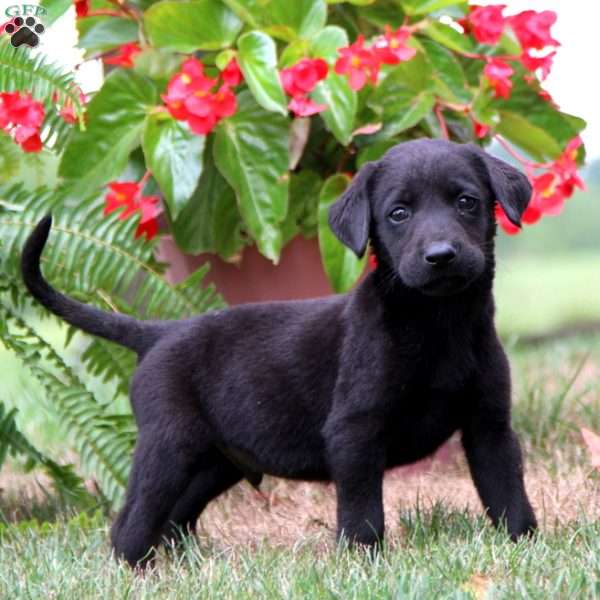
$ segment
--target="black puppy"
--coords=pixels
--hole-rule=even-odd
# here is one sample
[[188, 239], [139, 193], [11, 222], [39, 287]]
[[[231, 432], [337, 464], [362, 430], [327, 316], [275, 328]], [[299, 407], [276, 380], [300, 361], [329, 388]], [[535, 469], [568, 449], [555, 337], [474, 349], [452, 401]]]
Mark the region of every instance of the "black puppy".
[[330, 225], [338, 237], [358, 255], [363, 255], [370, 237], [379, 266], [350, 294], [322, 299], [245, 305], [176, 322], [138, 321], [127, 316], [106, 313], [63, 296], [48, 285], [40, 273], [40, 257], [50, 229], [50, 217], [41, 221], [27, 242], [22, 257], [23, 276], [29, 290], [43, 304], [70, 324], [136, 350], [141, 359], [131, 384], [131, 399], [139, 433], [126, 501], [111, 531], [115, 551], [133, 565], [148, 560], [153, 547], [177, 528], [191, 530], [206, 504], [244, 477], [259, 478], [264, 473], [282, 477], [336, 482], [339, 534], [356, 543], [373, 545], [384, 536], [382, 482], [385, 469], [427, 457], [458, 429], [478, 492], [493, 523], [504, 523], [512, 539], [533, 530], [537, 524], [524, 488], [520, 448], [510, 423], [510, 369], [495, 330], [492, 291], [494, 268], [495, 200], [499, 201], [511, 221], [517, 225], [531, 195], [526, 176], [474, 146], [422, 139], [399, 144], [377, 162], [366, 164], [330, 211]]

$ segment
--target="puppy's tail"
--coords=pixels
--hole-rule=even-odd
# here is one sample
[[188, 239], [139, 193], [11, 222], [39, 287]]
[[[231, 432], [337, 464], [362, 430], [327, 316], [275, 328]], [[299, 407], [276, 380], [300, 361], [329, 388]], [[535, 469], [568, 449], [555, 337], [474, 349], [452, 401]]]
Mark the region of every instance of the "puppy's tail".
[[49, 214], [39, 222], [26, 241], [21, 258], [21, 272], [26, 286], [32, 295], [45, 307], [68, 323], [88, 333], [120, 344], [135, 351], [140, 355], [147, 351], [159, 338], [161, 330], [160, 324], [149, 321], [139, 321], [129, 316], [105, 312], [72, 299], [53, 289], [43, 277], [40, 268], [40, 258], [51, 228], [52, 219]]

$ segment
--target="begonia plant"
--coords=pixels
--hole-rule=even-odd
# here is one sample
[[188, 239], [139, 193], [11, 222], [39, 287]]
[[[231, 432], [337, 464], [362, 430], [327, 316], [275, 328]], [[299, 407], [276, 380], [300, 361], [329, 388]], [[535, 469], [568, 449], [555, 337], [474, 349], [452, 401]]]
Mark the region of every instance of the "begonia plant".
[[[265, 257], [277, 263], [283, 247], [295, 236], [319, 237], [325, 269], [336, 291], [348, 290], [365, 267], [327, 231], [326, 209], [364, 163], [378, 158], [395, 143], [424, 135], [486, 145], [495, 139], [522, 167], [533, 182], [533, 198], [522, 220], [529, 226], [545, 215], [556, 215], [582, 181], [576, 173], [585, 156], [579, 135], [585, 124], [580, 118], [562, 112], [543, 87], [559, 44], [551, 31], [558, 15], [551, 11], [534, 9], [510, 14], [504, 5], [476, 6], [461, 0], [171, 0], [78, 0], [75, 4], [80, 47], [85, 50], [85, 60], [100, 59], [109, 67], [101, 88], [88, 100], [81, 95], [77, 104], [63, 97], [55, 108], [71, 128], [60, 150], [59, 174], [66, 201], [74, 201], [86, 191], [105, 190], [105, 215], [118, 211], [121, 219], [140, 219], [136, 234], [142, 241], [164, 233], [172, 236], [182, 251], [190, 253], [215, 252], [228, 261], [237, 261], [245, 245], [254, 244]], [[26, 153], [40, 151], [43, 145], [40, 136], [45, 108], [24, 89], [0, 95], [0, 125]], [[69, 6], [65, 1], [46, 0], [53, 19]], [[497, 220], [507, 233], [517, 233], [498, 205]]]

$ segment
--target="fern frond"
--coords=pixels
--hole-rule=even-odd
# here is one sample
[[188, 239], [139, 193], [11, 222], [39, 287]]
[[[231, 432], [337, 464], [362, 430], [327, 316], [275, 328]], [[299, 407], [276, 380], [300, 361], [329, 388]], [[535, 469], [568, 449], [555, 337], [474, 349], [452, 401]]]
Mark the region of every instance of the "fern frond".
[[0, 469], [4, 463], [8, 455], [25, 459], [27, 463], [27, 468], [41, 467], [52, 480], [55, 491], [66, 501], [80, 505], [85, 503], [90, 504], [92, 499], [85, 487], [83, 480], [75, 471], [73, 465], [60, 465], [36, 448], [17, 427], [16, 419], [17, 409], [7, 410], [4, 404], [0, 401]]
[[[0, 315], [9, 331], [3, 335], [3, 344], [15, 354], [38, 381], [55, 406], [65, 430], [72, 438], [79, 454], [85, 471], [96, 478], [105, 496], [113, 503], [121, 499], [127, 480], [131, 453], [135, 440], [135, 424], [131, 415], [109, 415], [51, 345], [37, 335], [33, 329], [16, 313], [5, 295], [0, 295]], [[6, 291], [13, 283], [5, 281], [2, 287]]]
[[127, 395], [129, 387], [129, 380], [136, 365], [136, 357], [134, 353], [122, 346], [107, 341], [100, 338], [94, 338], [81, 355], [81, 359], [89, 373], [99, 378], [105, 383], [116, 381], [116, 394]]
[[21, 151], [12, 139], [7, 135], [0, 131], [0, 182], [8, 180], [14, 176], [19, 171], [20, 163]]
[[[188, 280], [174, 287], [164, 279], [162, 266], [154, 259], [155, 243], [134, 240], [135, 219], [120, 222], [116, 216], [105, 217], [102, 212], [103, 202], [100, 198], [85, 199], [76, 211], [56, 206], [60, 199], [54, 192], [43, 189], [30, 192], [17, 185], [8, 188], [0, 186], [0, 255], [5, 273], [20, 281], [19, 259], [26, 237], [41, 218], [50, 211], [53, 215], [53, 226], [46, 249], [42, 257], [46, 277], [60, 290], [83, 301], [93, 303], [105, 310], [114, 310], [127, 306], [126, 312], [142, 318], [173, 319], [181, 318], [223, 306], [222, 301], [211, 286], [202, 290], [200, 284], [205, 271], [198, 271]], [[94, 341], [83, 356], [86, 366], [106, 381], [114, 380], [122, 391], [128, 386], [128, 380], [123, 378], [124, 373], [134, 366], [134, 358], [132, 354], [107, 342]]]
[[[17, 185], [9, 188], [0, 186], [0, 246], [7, 273], [20, 279], [19, 257], [26, 238], [42, 217], [51, 211], [53, 215], [53, 226], [43, 258], [45, 275], [51, 283], [66, 293], [85, 297], [103, 308], [121, 306], [125, 297], [133, 315], [149, 318], [178, 319], [222, 306], [222, 301], [211, 288], [199, 288], [204, 272], [195, 273], [192, 280], [173, 286], [163, 278], [163, 267], [154, 258], [155, 242], [134, 241], [135, 218], [119, 222], [117, 215], [103, 216], [103, 200], [99, 198], [83, 199], [77, 210], [56, 206], [58, 198], [54, 192], [43, 189], [30, 192]], [[3, 208], [2, 201], [10, 206]]]

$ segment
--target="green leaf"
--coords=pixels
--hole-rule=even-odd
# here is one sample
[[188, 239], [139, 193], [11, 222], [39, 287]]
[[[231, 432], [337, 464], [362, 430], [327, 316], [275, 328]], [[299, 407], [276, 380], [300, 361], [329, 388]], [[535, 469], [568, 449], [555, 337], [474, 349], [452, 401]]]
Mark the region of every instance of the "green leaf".
[[393, 112], [393, 116], [389, 117], [384, 117], [384, 126], [381, 131], [375, 135], [379, 138], [391, 137], [416, 125], [432, 110], [435, 104], [435, 97], [430, 91], [424, 91], [412, 97], [407, 96], [404, 100], [398, 97], [396, 103], [388, 109]]
[[550, 160], [557, 157], [561, 151], [561, 147], [557, 142], [547, 131], [542, 128], [538, 127], [529, 121], [526, 116], [520, 114], [507, 111], [501, 111], [500, 114], [501, 119], [496, 128], [497, 132], [503, 135], [509, 140], [519, 146], [535, 159], [542, 162], [546, 160]]
[[142, 146], [147, 166], [158, 183], [164, 196], [172, 218], [176, 219], [197, 186], [202, 170], [202, 164], [205, 141], [205, 136], [196, 135], [189, 128], [187, 124], [170, 118], [165, 118], [162, 113], [152, 115], [147, 119], [142, 138]]
[[537, 160], [545, 161], [557, 158], [568, 142], [578, 134], [585, 126], [585, 122], [557, 110], [550, 104], [539, 97], [536, 89], [529, 86], [518, 77], [513, 77], [514, 86], [511, 96], [508, 100], [496, 100], [493, 106], [499, 110], [500, 120], [497, 131], [502, 134], [525, 150]]
[[290, 67], [309, 54], [310, 44], [308, 40], [302, 39], [297, 39], [286, 46], [286, 48], [281, 52], [279, 60], [279, 67], [283, 69], [284, 68]]
[[497, 107], [492, 96], [487, 91], [479, 91], [475, 97], [472, 104], [472, 116], [479, 122], [494, 127], [497, 125], [500, 119]]
[[19, 147], [11, 137], [0, 130], [0, 182], [5, 182], [13, 178], [20, 170], [22, 152], [20, 151]]
[[44, 25], [48, 27], [51, 25], [69, 9], [73, 4], [72, 0], [42, 0], [39, 4], [47, 10], [46, 14], [42, 17]]
[[328, 212], [330, 207], [345, 190], [350, 182], [350, 178], [341, 174], [336, 174], [326, 180], [321, 191], [319, 201], [319, 226], [318, 230], [320, 251], [323, 265], [330, 282], [335, 292], [342, 293], [348, 291], [361, 275], [365, 268], [366, 258], [358, 259], [354, 253], [340, 242], [330, 229], [328, 221]]
[[217, 128], [214, 150], [215, 162], [219, 170], [236, 192], [240, 212], [261, 253], [277, 263], [282, 244], [280, 224], [287, 214], [289, 177], [288, 168], [288, 140], [289, 122], [287, 118], [267, 112], [257, 105], [248, 91], [238, 94], [238, 111], [231, 117], [222, 121]]
[[327, 15], [327, 8], [325, 0], [270, 0], [263, 9], [265, 15], [268, 15], [271, 25], [265, 30], [272, 35], [288, 41], [301, 37], [306, 38], [313, 36], [325, 26]]
[[327, 26], [314, 37], [311, 42], [311, 52], [312, 56], [322, 58], [331, 63], [332, 63], [338, 58], [338, 49], [349, 45], [348, 33], [340, 27], [336, 26]]
[[327, 109], [319, 114], [328, 129], [342, 145], [348, 145], [352, 138], [357, 108], [357, 95], [349, 86], [346, 76], [341, 76], [330, 70], [328, 77], [317, 85], [312, 95], [315, 101], [326, 105]]
[[289, 42], [302, 37], [306, 38], [310, 37], [320, 30], [326, 24], [327, 10], [326, 2], [321, 0], [223, 0], [226, 5], [241, 19], [254, 29], [260, 29], [272, 36]]
[[138, 40], [138, 26], [136, 22], [130, 19], [107, 16], [99, 16], [97, 17], [87, 17], [83, 19], [77, 19], [76, 24], [79, 35], [78, 46], [85, 49], [90, 53], [97, 52], [103, 52], [129, 42]]
[[464, 52], [473, 52], [475, 48], [473, 40], [457, 31], [450, 26], [446, 24], [437, 21], [429, 24], [423, 31], [427, 36], [451, 50], [461, 53]]
[[258, 103], [267, 110], [287, 115], [287, 102], [279, 78], [279, 73], [277, 69], [277, 57], [275, 44], [269, 36], [261, 32], [254, 31], [242, 35], [238, 41], [238, 61], [249, 88]]
[[152, 5], [144, 14], [144, 23], [146, 32], [152, 45], [170, 49], [178, 52], [189, 53], [198, 50], [216, 50], [230, 46], [234, 42], [242, 27], [243, 23], [236, 15], [220, 1], [212, 0], [165, 0]]
[[284, 245], [299, 233], [308, 238], [312, 237], [318, 233], [318, 215], [319, 193], [323, 183], [321, 178], [315, 171], [304, 170], [297, 173], [293, 173], [290, 178], [289, 199], [289, 206], [286, 218], [282, 225], [283, 240]]
[[259, 28], [264, 25], [263, 21], [265, 17], [264, 4], [264, 0], [223, 0], [223, 3], [239, 17], [243, 21], [253, 28]]
[[394, 140], [391, 140], [382, 140], [364, 147], [358, 154], [356, 164], [358, 170], [366, 163], [380, 159], [390, 148], [394, 147], [398, 143]]
[[380, 106], [384, 107], [389, 104], [393, 100], [395, 93], [399, 90], [409, 89], [415, 93], [426, 90], [433, 90], [433, 78], [432, 66], [422, 52], [418, 52], [411, 60], [400, 63], [394, 67], [386, 78], [378, 85], [370, 102], [371, 104], [376, 103]]
[[155, 80], [161, 88], [166, 86], [173, 73], [178, 70], [183, 60], [182, 56], [163, 50], [150, 47], [146, 47], [141, 52], [136, 54], [133, 59], [135, 70], [139, 73]]
[[224, 70], [232, 59], [237, 57], [237, 52], [233, 49], [230, 48], [220, 51], [215, 58], [215, 63], [216, 67], [220, 70]]
[[216, 168], [212, 154], [212, 149], [209, 145], [206, 151], [204, 168], [199, 183], [190, 200], [183, 208], [178, 217], [172, 224], [171, 229], [177, 245], [185, 252], [196, 254], [207, 252], [217, 253], [226, 260], [238, 254], [244, 244], [241, 230], [243, 225], [237, 205], [235, 192]]
[[396, 1], [392, 0], [379, 0], [360, 9], [360, 18], [365, 20], [381, 29], [388, 25], [395, 29], [403, 25], [406, 17], [405, 13]]
[[468, 87], [466, 79], [462, 67], [452, 52], [441, 45], [431, 40], [422, 39], [421, 44], [433, 68], [433, 75], [438, 95], [449, 102], [469, 103], [472, 98], [472, 94]]
[[375, 93], [369, 103], [372, 108], [382, 112], [383, 128], [372, 136], [373, 141], [377, 141], [391, 137], [414, 126], [432, 110], [435, 100], [431, 66], [422, 54], [418, 53], [412, 60], [397, 65], [393, 70], [376, 89]]
[[127, 164], [129, 154], [139, 143], [149, 109], [158, 102], [157, 90], [150, 80], [134, 72], [117, 69], [108, 75], [100, 91], [93, 98], [88, 106], [88, 123], [85, 131], [73, 130], [73, 135], [64, 152], [59, 169], [59, 175], [66, 179], [72, 194], [76, 195], [86, 193], [98, 188], [119, 176]]
[[377, 0], [327, 0], [328, 5], [329, 4], [337, 4], [345, 2], [356, 5], [357, 6], [366, 6], [374, 3]]
[[421, 15], [431, 13], [446, 7], [459, 4], [466, 6], [468, 2], [465, 0], [400, 0], [400, 3], [408, 15]]

